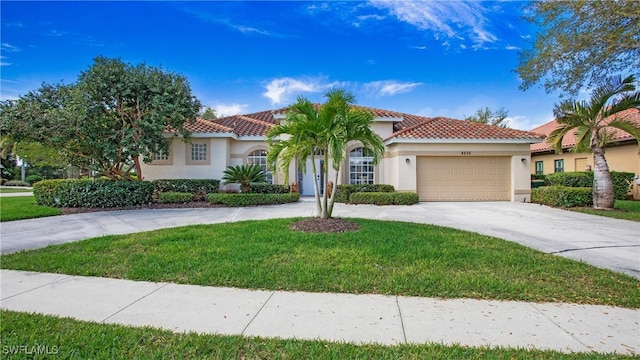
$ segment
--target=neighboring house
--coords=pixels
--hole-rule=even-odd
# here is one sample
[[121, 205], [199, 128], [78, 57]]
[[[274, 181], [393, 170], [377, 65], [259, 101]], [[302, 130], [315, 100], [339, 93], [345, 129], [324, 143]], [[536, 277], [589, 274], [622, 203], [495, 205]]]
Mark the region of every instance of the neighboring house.
[[[569, 151], [576, 145], [576, 138], [574, 133], [569, 133], [563, 138], [562, 147], [563, 153], [557, 155], [552, 147], [547, 141], [531, 145], [531, 174], [547, 174], [557, 172], [590, 171], [594, 165], [592, 152], [574, 153]], [[612, 142], [605, 150], [605, 156], [610, 170], [628, 172], [640, 174], [640, 149], [635, 138], [628, 133], [614, 128], [608, 128]], [[543, 125], [531, 130], [531, 132], [547, 136], [558, 126], [557, 120], [553, 120]], [[630, 109], [619, 114], [640, 125], [640, 109]]]
[[[384, 141], [386, 150], [383, 158], [375, 167], [368, 153], [357, 143], [348, 144], [348, 155], [338, 182], [344, 184], [391, 184], [399, 192], [417, 192], [422, 201], [480, 201], [501, 200], [530, 202], [530, 145], [542, 141], [543, 137], [529, 132], [440, 117], [431, 118], [371, 108], [362, 108], [376, 115], [372, 128]], [[174, 137], [169, 154], [155, 154], [152, 163], [143, 165], [144, 178], [148, 180], [176, 178], [221, 178], [226, 167], [243, 163], [256, 163], [265, 166], [268, 147], [265, 141], [266, 132], [285, 118], [285, 109], [238, 115], [208, 121], [200, 119], [186, 127], [193, 132], [190, 144]], [[297, 182], [302, 195], [313, 195], [313, 181], [322, 181], [311, 176], [311, 161], [315, 161], [319, 168], [323, 157], [319, 155], [312, 159], [306, 159], [308, 173], [302, 173], [294, 161], [291, 166], [288, 183]], [[285, 183], [284, 174], [273, 174], [269, 179], [275, 183]], [[322, 190], [325, 184], [319, 184]]]

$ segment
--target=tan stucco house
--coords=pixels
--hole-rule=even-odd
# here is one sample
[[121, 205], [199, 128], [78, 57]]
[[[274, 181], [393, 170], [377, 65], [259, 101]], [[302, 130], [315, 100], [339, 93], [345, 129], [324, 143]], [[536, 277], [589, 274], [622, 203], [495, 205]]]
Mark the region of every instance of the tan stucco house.
[[[531, 145], [531, 174], [547, 174], [558, 172], [589, 171], [594, 167], [592, 152], [578, 153], [569, 152], [576, 145], [576, 138], [574, 133], [569, 133], [563, 138], [561, 154], [556, 154], [552, 146], [545, 141]], [[640, 150], [637, 140], [629, 133], [613, 128], [607, 128], [608, 132], [612, 137], [612, 144], [605, 149], [605, 156], [610, 170], [640, 174]], [[531, 132], [547, 136], [558, 126], [557, 120], [553, 120], [549, 122], [531, 130]], [[630, 109], [618, 114], [634, 122], [640, 126], [640, 109]]]
[[[374, 167], [372, 160], [358, 143], [349, 144], [347, 158], [339, 176], [339, 183], [347, 184], [376, 183], [393, 185], [398, 192], [418, 192], [421, 201], [530, 201], [530, 146], [543, 140], [542, 136], [526, 131], [508, 129], [442, 117], [431, 118], [371, 108], [362, 108], [373, 113], [375, 117], [373, 129], [384, 141], [386, 150], [383, 159]], [[180, 178], [221, 178], [227, 166], [245, 163], [256, 163], [265, 166], [268, 147], [265, 140], [265, 132], [285, 119], [286, 108], [243, 115], [237, 115], [211, 120], [199, 119], [187, 126], [192, 133], [192, 139], [188, 144], [174, 137], [168, 154], [155, 154], [152, 163], [142, 165], [145, 180]], [[297, 181], [301, 195], [313, 195], [313, 181], [321, 181], [308, 173], [299, 172], [295, 161], [289, 170], [289, 183]], [[274, 183], [284, 183], [284, 174], [272, 174], [269, 179]], [[312, 160], [319, 166], [322, 156], [312, 159], [304, 159], [309, 165]]]

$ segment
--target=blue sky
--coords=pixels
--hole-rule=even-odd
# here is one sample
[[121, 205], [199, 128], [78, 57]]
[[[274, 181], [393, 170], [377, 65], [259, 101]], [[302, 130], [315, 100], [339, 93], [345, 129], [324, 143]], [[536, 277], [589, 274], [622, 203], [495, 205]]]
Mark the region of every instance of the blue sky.
[[195, 96], [223, 116], [286, 107], [300, 95], [322, 103], [322, 94], [331, 87], [343, 87], [353, 92], [361, 105], [427, 116], [444, 116], [462, 119], [484, 106], [508, 109], [512, 127], [526, 130], [551, 120], [553, 104], [558, 100], [557, 94], [547, 94], [540, 88], [519, 91], [520, 80], [514, 70], [518, 62], [518, 51], [529, 47], [536, 29], [522, 19], [524, 2], [375, 1], [325, 1], [302, 2], [292, 1], [241, 2], [237, 1], [155, 2], [39, 2], [1, 1], [1, 8], [1, 99], [12, 99], [38, 88], [41, 83], [74, 82], [81, 71], [86, 70], [97, 56], [117, 57], [132, 64], [144, 63], [184, 75], [188, 78]]

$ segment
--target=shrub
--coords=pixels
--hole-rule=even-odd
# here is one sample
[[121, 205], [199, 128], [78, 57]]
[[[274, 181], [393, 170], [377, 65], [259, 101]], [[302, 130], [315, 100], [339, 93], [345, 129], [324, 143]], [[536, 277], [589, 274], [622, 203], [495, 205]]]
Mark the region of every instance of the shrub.
[[593, 172], [560, 172], [558, 173], [554, 173], [546, 176], [547, 185], [553, 186], [556, 185], [568, 187], [593, 187]]
[[31, 185], [29, 183], [18, 180], [9, 180], [3, 185], [8, 186], [18, 186], [27, 187]]
[[635, 177], [635, 173], [625, 172], [618, 172], [612, 171], [611, 173], [614, 190], [615, 200], [625, 200]]
[[31, 185], [32, 185], [35, 183], [43, 180], [43, 177], [39, 175], [30, 175], [26, 177], [25, 181]]
[[536, 180], [544, 180], [546, 179], [546, 175], [542, 174], [531, 174], [531, 181]]
[[363, 204], [386, 205], [410, 205], [418, 203], [419, 199], [417, 193], [375, 192], [357, 192], [350, 195], [349, 202], [353, 204]]
[[184, 203], [188, 202], [193, 201], [195, 195], [191, 193], [177, 192], [163, 192], [158, 194], [158, 203]]
[[33, 193], [35, 198], [38, 205], [49, 206], [55, 206], [55, 198], [54, 193], [59, 184], [66, 181], [78, 181], [76, 180], [53, 179], [51, 180], [43, 180], [38, 182], [33, 185]]
[[394, 192], [394, 188], [392, 185], [384, 184], [346, 184], [342, 185], [337, 185], [337, 192], [335, 197], [335, 201], [343, 203], [349, 202], [351, 194], [359, 192]]
[[216, 193], [211, 193], [207, 195], [208, 200], [213, 204], [220, 204], [232, 207], [281, 204], [294, 202], [298, 201], [300, 196], [299, 193], [273, 194], [245, 193], [230, 194]]
[[75, 180], [44, 180], [34, 184], [34, 194], [39, 205], [66, 207], [79, 207], [100, 208], [125, 207], [145, 204], [150, 203], [154, 185], [150, 182], [142, 181], [124, 181], [106, 180], [79, 179]]
[[170, 192], [181, 192], [202, 195], [217, 192], [220, 184], [220, 180], [214, 179], [161, 179], [153, 181], [154, 189], [157, 193]]
[[264, 183], [253, 183], [255, 184], [250, 184], [250, 188], [249, 193], [271, 194], [284, 194], [290, 192], [290, 187], [287, 185], [268, 184]]
[[532, 189], [532, 202], [557, 207], [589, 207], [593, 205], [593, 199], [592, 188], [588, 187], [570, 187], [555, 185], [557, 186], [548, 186]]
[[409, 192], [404, 192], [402, 193], [394, 193], [394, 204], [397, 205], [411, 205], [419, 203], [419, 197], [417, 193]]

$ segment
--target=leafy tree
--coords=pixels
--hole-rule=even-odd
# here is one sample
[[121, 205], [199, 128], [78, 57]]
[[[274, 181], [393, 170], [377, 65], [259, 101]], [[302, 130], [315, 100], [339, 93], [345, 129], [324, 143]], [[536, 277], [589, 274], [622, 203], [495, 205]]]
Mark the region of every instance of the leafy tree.
[[28, 141], [41, 143], [46, 146], [64, 151], [71, 163], [81, 167], [97, 170], [112, 178], [132, 178], [130, 170], [135, 167], [139, 180], [143, 178], [139, 161], [151, 162], [151, 153], [159, 151], [168, 152], [168, 142], [163, 135], [168, 128], [187, 139], [191, 135], [184, 127], [184, 122], [194, 120], [200, 108], [200, 102], [192, 96], [188, 81], [183, 76], [141, 64], [136, 66], [126, 64], [119, 59], [98, 57], [87, 71], [82, 72], [75, 83], [69, 85], [59, 84], [43, 84], [39, 90], [32, 91], [15, 101], [6, 101], [0, 104], [0, 129], [17, 142]]
[[503, 128], [508, 128], [508, 120], [506, 120], [508, 115], [508, 111], [503, 108], [497, 110], [493, 110], [487, 107], [485, 107], [477, 110], [475, 114], [471, 116], [465, 117], [465, 121], [469, 121], [474, 122], [496, 126]]
[[554, 113], [560, 126], [550, 133], [547, 140], [549, 144], [553, 145], [558, 153], [562, 153], [562, 140], [565, 135], [571, 132], [575, 132], [576, 144], [572, 150], [574, 152], [584, 152], [589, 149], [593, 152], [594, 164], [593, 202], [595, 208], [614, 208], [614, 190], [611, 176], [605, 157], [605, 149], [611, 138], [608, 129], [613, 128], [623, 130], [635, 137], [640, 145], [640, 126], [627, 119], [628, 109], [640, 109], [640, 92], [635, 92], [634, 76], [629, 76], [623, 79], [619, 76], [611, 79], [594, 90], [589, 101], [576, 101], [566, 100], [555, 106]]
[[266, 174], [264, 170], [260, 165], [254, 164], [242, 164], [235, 166], [229, 166], [223, 173], [223, 185], [234, 183], [237, 183], [241, 185], [241, 189], [243, 193], [249, 192], [251, 183], [262, 183], [266, 182]]
[[32, 167], [43, 167], [52, 168], [57, 170], [61, 170], [65, 168], [67, 163], [65, 158], [61, 151], [44, 145], [40, 143], [36, 142], [23, 141], [15, 144], [14, 152], [19, 158], [27, 163]]
[[[289, 107], [285, 121], [281, 124], [270, 129], [267, 135], [269, 150], [267, 157], [270, 168], [274, 169], [279, 165], [281, 170], [288, 176], [288, 170], [292, 160], [299, 159], [298, 166], [305, 172], [306, 159], [317, 154], [324, 156], [323, 183], [330, 184], [330, 178], [329, 165], [333, 170], [334, 179], [332, 183], [337, 185], [340, 169], [347, 156], [346, 148], [349, 142], [357, 141], [372, 152], [374, 163], [377, 163], [384, 153], [384, 145], [381, 138], [370, 129], [375, 115], [364, 110], [352, 106], [355, 101], [354, 95], [344, 90], [339, 89], [328, 91], [325, 95], [327, 101], [323, 104], [318, 106], [303, 97], [299, 97], [297, 102]], [[333, 191], [324, 191], [321, 198], [317, 182], [314, 182], [314, 191], [317, 207], [318, 216], [322, 218], [331, 218], [336, 192], [334, 187]], [[311, 161], [312, 167], [312, 173], [315, 179], [318, 171], [315, 165], [315, 161]]]
[[558, 90], [570, 95], [576, 95], [583, 86], [594, 87], [603, 79], [620, 73], [640, 75], [640, 67], [638, 61], [640, 54], [640, 2], [633, 0], [604, 1], [582, 1], [536, 1], [531, 3], [526, 19], [538, 25], [540, 30], [531, 48], [520, 53], [519, 65], [516, 70], [523, 82], [520, 87], [523, 91], [544, 79], [544, 86], [547, 92]]
[[200, 117], [206, 120], [212, 120], [217, 118], [216, 111], [210, 107], [208, 105], [202, 113]]

